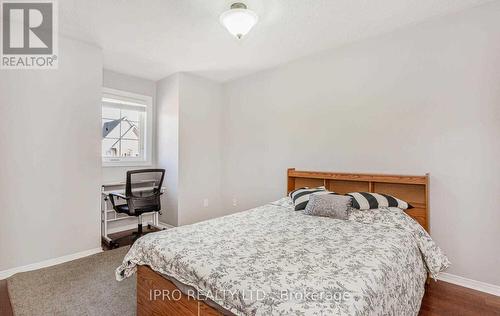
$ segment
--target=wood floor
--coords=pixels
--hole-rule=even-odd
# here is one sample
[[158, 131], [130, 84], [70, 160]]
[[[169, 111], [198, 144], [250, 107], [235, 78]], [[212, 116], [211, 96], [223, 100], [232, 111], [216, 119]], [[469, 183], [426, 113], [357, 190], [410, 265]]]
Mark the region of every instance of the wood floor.
[[[132, 235], [132, 232], [137, 231], [136, 229], [130, 229], [132, 230], [127, 230], [111, 234], [108, 236], [113, 240], [114, 240], [118, 242], [120, 247], [128, 245], [131, 245], [135, 236]], [[143, 228], [144, 233], [146, 233], [158, 231], [158, 229], [154, 228], [148, 229], [146, 225]], [[110, 248], [103, 242], [102, 241], [101, 245], [104, 251], [110, 250]]]
[[[432, 281], [426, 288], [426, 292], [422, 302], [421, 310], [418, 316], [481, 316], [500, 315], [500, 297], [469, 289], [441, 281], [437, 282]], [[0, 316], [11, 316], [13, 315], [9, 300], [6, 281], [0, 279]]]
[[13, 314], [8, 294], [7, 288], [7, 284], [6, 280], [0, 280], [0, 316], [12, 316]]
[[419, 316], [435, 316], [439, 315], [466, 316], [479, 316], [500, 315], [500, 297], [488, 294], [441, 281], [436, 282], [432, 281], [426, 287], [426, 291], [421, 306]]

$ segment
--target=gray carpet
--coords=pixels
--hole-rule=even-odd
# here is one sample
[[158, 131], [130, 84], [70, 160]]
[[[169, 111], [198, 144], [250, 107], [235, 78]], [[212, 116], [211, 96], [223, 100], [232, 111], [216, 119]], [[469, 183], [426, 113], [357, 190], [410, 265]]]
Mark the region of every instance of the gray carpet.
[[121, 282], [115, 280], [114, 270], [119, 266], [129, 247], [124, 247], [43, 269], [27, 272], [19, 273], [6, 280], [13, 310], [15, 316], [37, 315], [135, 315], [136, 309], [136, 280], [135, 276]]

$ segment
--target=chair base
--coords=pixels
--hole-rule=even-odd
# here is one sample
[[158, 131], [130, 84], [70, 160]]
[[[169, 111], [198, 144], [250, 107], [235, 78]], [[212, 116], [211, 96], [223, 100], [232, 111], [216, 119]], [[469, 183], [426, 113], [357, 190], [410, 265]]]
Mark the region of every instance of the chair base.
[[137, 231], [132, 233], [135, 237], [134, 236], [133, 242], [134, 242], [141, 237], [146, 234], [148, 234], [143, 232], [143, 228], [142, 224], [138, 224], [138, 228]]
[[118, 248], [122, 246], [133, 244], [136, 240], [145, 235], [151, 232], [160, 231], [166, 228], [158, 226], [153, 223], [147, 223], [147, 231], [144, 231], [142, 223], [142, 216], [140, 216], [136, 231], [132, 232], [125, 236], [120, 237], [115, 239], [107, 240], [103, 239], [103, 243], [107, 246], [108, 249], [114, 249]]
[[[109, 249], [115, 249], [124, 246], [133, 244], [136, 240], [145, 235], [151, 232], [152, 231], [143, 231], [143, 227], [139, 223], [137, 230], [132, 232], [127, 235], [119, 237], [115, 239], [110, 240], [109, 242], [105, 242], [105, 243]], [[148, 230], [152, 228], [148, 225]]]

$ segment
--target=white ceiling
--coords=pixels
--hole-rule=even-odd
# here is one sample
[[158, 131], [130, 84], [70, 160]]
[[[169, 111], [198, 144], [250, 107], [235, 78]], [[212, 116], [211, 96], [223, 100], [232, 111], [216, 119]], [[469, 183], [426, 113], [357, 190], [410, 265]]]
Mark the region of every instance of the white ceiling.
[[235, 1], [216, 0], [59, 0], [59, 29], [62, 34], [99, 45], [103, 50], [105, 67], [119, 72], [157, 80], [179, 71], [192, 72], [221, 82], [278, 65], [309, 54], [396, 29], [403, 26], [484, 3], [490, 0], [243, 0], [247, 5], [259, 15], [259, 24], [239, 43], [219, 24], [219, 15]]

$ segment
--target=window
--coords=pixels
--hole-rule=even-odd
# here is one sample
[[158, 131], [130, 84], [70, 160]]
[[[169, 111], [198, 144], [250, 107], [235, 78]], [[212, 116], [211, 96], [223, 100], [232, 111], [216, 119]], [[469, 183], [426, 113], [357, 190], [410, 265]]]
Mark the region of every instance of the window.
[[151, 165], [151, 160], [152, 110], [152, 98], [149, 97], [112, 89], [103, 88], [102, 109], [102, 160], [104, 166], [120, 166]]

